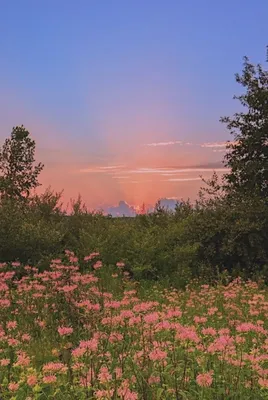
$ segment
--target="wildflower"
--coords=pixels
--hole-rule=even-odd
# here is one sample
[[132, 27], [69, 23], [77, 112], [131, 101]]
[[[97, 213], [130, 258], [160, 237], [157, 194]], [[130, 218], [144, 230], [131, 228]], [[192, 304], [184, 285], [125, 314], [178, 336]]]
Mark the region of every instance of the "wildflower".
[[11, 321], [7, 322], [7, 328], [8, 330], [12, 330], [16, 328], [17, 326], [17, 321]]
[[199, 323], [201, 324], [207, 322], [207, 318], [205, 317], [195, 316], [194, 318], [194, 322], [198, 324]]
[[17, 339], [13, 338], [9, 338], [8, 341], [9, 346], [14, 347], [18, 345], [19, 343], [19, 341]]
[[61, 336], [69, 335], [73, 333], [73, 328], [71, 327], [62, 327], [64, 326], [58, 328], [58, 332], [60, 335]]
[[97, 390], [95, 393], [95, 395], [97, 399], [106, 400], [112, 398], [114, 391], [115, 390], [111, 389], [109, 390]]
[[96, 270], [100, 269], [102, 266], [102, 262], [101, 261], [97, 261], [93, 266], [93, 269]]
[[213, 376], [213, 371], [211, 371], [206, 373], [200, 374], [198, 374], [196, 380], [197, 384], [202, 387], [208, 387], [212, 385], [213, 379], [212, 374]]
[[264, 388], [268, 388], [268, 379], [263, 378], [259, 378], [258, 382], [260, 386]]
[[151, 376], [150, 378], [149, 376], [148, 382], [150, 385], [155, 384], [160, 382], [160, 377], [158, 376]]
[[123, 339], [123, 335], [118, 332], [112, 332], [109, 338], [109, 342], [112, 343], [116, 342], [124, 340]]
[[206, 328], [202, 328], [202, 334], [207, 335], [215, 336], [217, 333], [217, 332], [214, 328], [210, 327]]
[[57, 380], [56, 376], [54, 375], [48, 375], [43, 377], [43, 382], [45, 383], [52, 384], [50, 383], [55, 383]]
[[13, 262], [10, 264], [14, 267], [19, 267], [21, 265], [20, 262]]
[[31, 375], [29, 376], [28, 376], [27, 380], [27, 384], [30, 386], [35, 386], [37, 382], [37, 377], [35, 375]]
[[155, 312], [148, 314], [144, 316], [144, 321], [149, 324], [152, 324], [158, 321], [159, 317], [159, 316], [158, 312]]
[[167, 355], [167, 353], [166, 352], [159, 349], [157, 349], [153, 350], [153, 351], [149, 353], [149, 358], [154, 361], [160, 361], [166, 359]]
[[23, 334], [21, 337], [22, 341], [29, 342], [31, 340], [31, 336], [28, 334]]
[[14, 392], [18, 390], [19, 386], [19, 384], [14, 382], [10, 382], [8, 386], [8, 389], [12, 392]]
[[125, 263], [123, 262], [117, 262], [116, 265], [118, 268], [123, 268], [125, 265]]
[[86, 352], [86, 348], [81, 348], [79, 347], [77, 348], [73, 350], [72, 349], [72, 353], [73, 357], [78, 358], [78, 357], [82, 357]]
[[179, 330], [176, 335], [176, 339], [178, 339], [184, 341], [191, 341], [197, 343], [200, 341], [200, 340], [197, 334], [194, 329], [187, 327], [180, 326], [179, 329]]
[[80, 341], [79, 347], [83, 349], [89, 350], [92, 351], [96, 351], [98, 347], [98, 340], [96, 338], [92, 338], [92, 339], [84, 341]]
[[65, 365], [63, 363], [59, 362], [49, 362], [43, 366], [43, 372], [61, 372], [65, 372], [67, 369]]
[[18, 366], [29, 366], [30, 362], [30, 359], [25, 352], [20, 352], [22, 353], [19, 353], [17, 357], [17, 362], [13, 365]]
[[122, 368], [118, 367], [115, 368], [116, 379], [120, 379], [122, 376]]
[[100, 368], [100, 371], [98, 375], [98, 379], [100, 382], [101, 383], [105, 383], [111, 380], [112, 378], [111, 374], [109, 372], [107, 367], [104, 366]]
[[6, 359], [8, 358], [0, 360], [0, 365], [3, 366], [8, 366], [10, 363], [10, 359]]

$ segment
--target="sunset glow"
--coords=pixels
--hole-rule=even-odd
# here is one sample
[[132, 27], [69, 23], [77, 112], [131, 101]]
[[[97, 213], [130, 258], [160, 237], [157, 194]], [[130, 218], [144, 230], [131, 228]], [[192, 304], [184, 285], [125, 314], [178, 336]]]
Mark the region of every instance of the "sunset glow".
[[[236, 24], [227, 23], [223, 17], [233, 4], [229, 0], [215, 7], [211, 0], [206, 7], [198, 1], [191, 3], [151, 1], [139, 2], [117, 0], [113, 2], [82, 2], [79, 6], [72, 2], [54, 2], [49, 8], [46, 3], [22, 2], [15, 8], [7, 2], [1, 11], [1, 32], [4, 39], [2, 48], [0, 110], [0, 138], [1, 144], [14, 126], [23, 124], [31, 133], [37, 144], [37, 159], [46, 165], [40, 177], [43, 191], [49, 186], [58, 192], [64, 189], [63, 198], [65, 205], [80, 194], [90, 209], [117, 204], [122, 200], [138, 208], [142, 203], [153, 204], [160, 198], [196, 199], [202, 182], [200, 176], [208, 179], [215, 170], [221, 176], [224, 172], [223, 160], [226, 142], [232, 138], [219, 120], [220, 116], [237, 112], [236, 105], [231, 98], [237, 89], [233, 74], [240, 70], [242, 56], [246, 53], [257, 59], [265, 45], [260, 41], [262, 26], [266, 27], [265, 6], [254, 9], [258, 22], [250, 34], [246, 26], [252, 23], [252, 11], [239, 8], [240, 17]], [[24, 29], [10, 28], [20, 26], [22, 19]]]

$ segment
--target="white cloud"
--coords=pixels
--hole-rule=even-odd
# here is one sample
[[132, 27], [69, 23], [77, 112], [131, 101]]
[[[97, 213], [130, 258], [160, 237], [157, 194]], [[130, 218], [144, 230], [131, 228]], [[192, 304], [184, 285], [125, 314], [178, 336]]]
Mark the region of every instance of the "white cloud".
[[181, 145], [185, 144], [181, 141], [169, 141], [167, 142], [156, 142], [143, 145], [145, 146], [154, 147], [163, 146], [167, 146], [179, 144], [177, 145]]

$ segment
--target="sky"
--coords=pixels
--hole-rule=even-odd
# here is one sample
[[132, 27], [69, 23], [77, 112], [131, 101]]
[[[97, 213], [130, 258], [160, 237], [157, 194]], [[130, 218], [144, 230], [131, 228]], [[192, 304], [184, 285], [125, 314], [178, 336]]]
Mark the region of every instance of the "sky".
[[224, 125], [218, 123], [222, 115], [232, 115], [240, 107], [232, 98], [240, 89], [235, 82], [234, 73], [241, 71], [243, 56], [247, 55], [253, 63], [265, 63], [268, 40], [268, 0], [237, 0], [233, 1], [197, 0], [55, 0], [1, 0], [0, 20], [0, 146], [9, 135], [13, 126], [24, 124], [36, 141], [37, 151], [36, 158], [46, 165], [40, 177], [43, 192], [48, 185], [58, 192], [64, 189], [63, 196], [65, 203], [80, 194], [89, 208], [108, 207], [124, 201], [131, 205], [154, 204], [158, 198], [195, 198], [201, 185], [200, 175], [208, 179], [215, 169], [220, 175], [224, 172], [222, 162], [225, 142], [232, 139]]

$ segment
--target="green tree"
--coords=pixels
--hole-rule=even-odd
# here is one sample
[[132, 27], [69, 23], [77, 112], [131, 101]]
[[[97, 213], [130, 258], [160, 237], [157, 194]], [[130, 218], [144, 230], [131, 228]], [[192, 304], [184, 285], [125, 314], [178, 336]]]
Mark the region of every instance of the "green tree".
[[242, 75], [236, 74], [236, 81], [246, 89], [245, 93], [234, 97], [240, 101], [245, 110], [235, 113], [233, 117], [225, 117], [221, 118], [221, 122], [225, 123], [235, 141], [227, 143], [227, 152], [224, 158], [225, 166], [231, 170], [223, 176], [223, 188], [225, 192], [230, 195], [237, 194], [241, 197], [245, 195], [254, 195], [263, 199], [268, 199], [268, 71], [264, 70], [261, 65], [253, 66], [245, 56], [244, 61]]
[[38, 177], [43, 168], [43, 164], [39, 163], [35, 166], [35, 141], [30, 137], [30, 133], [22, 126], [14, 127], [11, 133], [11, 137], [6, 139], [0, 151], [0, 195], [2, 199], [22, 200], [29, 199], [30, 191], [40, 185], [38, 181]]

